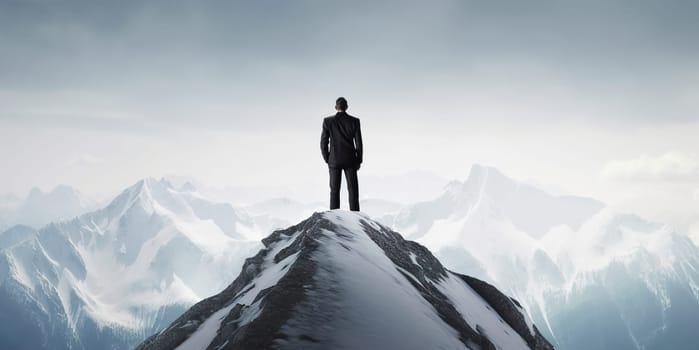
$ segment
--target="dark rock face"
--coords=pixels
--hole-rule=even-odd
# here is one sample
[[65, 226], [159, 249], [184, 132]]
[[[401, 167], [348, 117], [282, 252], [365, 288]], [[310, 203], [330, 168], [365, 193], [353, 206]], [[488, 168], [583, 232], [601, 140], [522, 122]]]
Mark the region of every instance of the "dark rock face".
[[[349, 250], [349, 243], [355, 238], [321, 213], [316, 213], [303, 222], [283, 230], [276, 231], [262, 241], [265, 248], [246, 261], [238, 278], [222, 292], [196, 304], [161, 332], [153, 335], [135, 349], [174, 349], [186, 340], [210, 317], [219, 310], [229, 307], [230, 311], [222, 319], [214, 337], [206, 349], [325, 349], [334, 341], [322, 328], [335, 318], [339, 317], [337, 304], [341, 303], [332, 281], [343, 277], [319, 263], [317, 255], [329, 232], [333, 232], [336, 239], [348, 241], [348, 246], [340, 245]], [[425, 301], [432, 306], [441, 320], [457, 332], [459, 341], [470, 348], [492, 349], [496, 348], [487, 336], [469, 326], [450, 300], [434, 284], [445, 279], [449, 273], [429, 251], [418, 243], [404, 240], [401, 235], [368, 219], [362, 218], [358, 221], [365, 233], [379, 247]], [[506, 296], [489, 284], [467, 276], [453, 274], [458, 276], [483, 298], [512, 329], [516, 331], [531, 349], [554, 349], [535, 327], [532, 334], [516, 301]], [[253, 305], [233, 304], [236, 299], [251, 289], [264, 268], [265, 262], [283, 263], [295, 253], [296, 257], [276, 284], [258, 292], [255, 301], [259, 300], [259, 311], [249, 310]], [[252, 311], [255, 315], [253, 319], [246, 319]]]
[[320, 220], [320, 214], [316, 213], [308, 219], [296, 225], [283, 230], [276, 231], [262, 241], [265, 247], [253, 257], [246, 260], [239, 276], [232, 284], [219, 294], [206, 299], [196, 304], [176, 320], [165, 330], [148, 338], [135, 349], [174, 349], [186, 340], [203, 322], [217, 311], [229, 305], [260, 273], [266, 256], [270, 253], [272, 246], [300, 231], [304, 232], [292, 244], [275, 255], [273, 261], [278, 262], [297, 251], [300, 255], [298, 261], [292, 266], [284, 277], [273, 287], [264, 292], [263, 306], [265, 311], [255, 320], [241, 327], [237, 327], [237, 321], [246, 306], [237, 304], [222, 322], [224, 326], [208, 348], [215, 349], [263, 349], [270, 348], [275, 339], [279, 338], [279, 331], [285, 320], [289, 318], [293, 307], [304, 298], [303, 286], [311, 281], [316, 264], [309, 257], [318, 244], [315, 240], [321, 233], [320, 229], [331, 222]]
[[530, 348], [535, 349], [553, 349], [553, 346], [544, 338], [535, 325], [531, 326], [534, 328], [535, 334], [531, 334], [528, 326], [523, 315], [521, 306], [517, 300], [506, 296], [493, 286], [485, 282], [469, 276], [456, 274], [463, 280], [485, 300], [492, 306], [494, 310], [500, 314], [507, 323], [526, 341]]

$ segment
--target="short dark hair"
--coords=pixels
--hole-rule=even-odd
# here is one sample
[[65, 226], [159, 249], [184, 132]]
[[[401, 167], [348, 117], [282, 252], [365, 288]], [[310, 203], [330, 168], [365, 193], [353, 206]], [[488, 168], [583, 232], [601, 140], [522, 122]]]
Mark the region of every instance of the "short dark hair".
[[347, 100], [343, 97], [338, 97], [336, 101], [336, 108], [340, 109], [340, 110], [344, 111], [347, 109], [348, 105]]

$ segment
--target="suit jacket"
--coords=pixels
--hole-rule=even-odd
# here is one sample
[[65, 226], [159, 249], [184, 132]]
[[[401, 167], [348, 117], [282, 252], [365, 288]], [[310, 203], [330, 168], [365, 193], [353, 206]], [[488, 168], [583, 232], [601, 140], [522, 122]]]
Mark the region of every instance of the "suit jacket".
[[363, 160], [363, 148], [360, 124], [360, 120], [344, 112], [338, 112], [336, 115], [327, 117], [323, 120], [322, 132], [320, 143], [321, 152], [325, 161], [330, 167], [345, 168], [358, 168]]

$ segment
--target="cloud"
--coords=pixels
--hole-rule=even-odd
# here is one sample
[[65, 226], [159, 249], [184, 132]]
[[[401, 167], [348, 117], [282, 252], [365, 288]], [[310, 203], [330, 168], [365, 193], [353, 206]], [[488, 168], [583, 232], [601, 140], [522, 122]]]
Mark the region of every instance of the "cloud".
[[[544, 123], [566, 119], [633, 125], [645, 123], [660, 124], [691, 121], [699, 111], [695, 98], [699, 87], [699, 40], [699, 24], [694, 19], [699, 9], [699, 2], [642, 0], [561, 2], [501, 0], [479, 2], [451, 0], [424, 2], [354, 0], [351, 6], [339, 1], [115, 1], [111, 2], [76, 0], [64, 2], [0, 0], [0, 77], [1, 122], [28, 123], [43, 127], [52, 123], [108, 129], [140, 130], [142, 125], [181, 124], [191, 127], [242, 129], [294, 128], [299, 117], [318, 114], [314, 106], [330, 106], [335, 96], [344, 95], [393, 124], [439, 115], [452, 125], [463, 126], [476, 121]], [[128, 115], [140, 120], [115, 121], [110, 115]]]
[[691, 155], [679, 152], [668, 152], [664, 154], [655, 156], [643, 155], [635, 159], [619, 160], [609, 161], [603, 168], [601, 172], [601, 177], [606, 180], [619, 181], [654, 182], [683, 183], [690, 183], [699, 182], [699, 159], [696, 155]]

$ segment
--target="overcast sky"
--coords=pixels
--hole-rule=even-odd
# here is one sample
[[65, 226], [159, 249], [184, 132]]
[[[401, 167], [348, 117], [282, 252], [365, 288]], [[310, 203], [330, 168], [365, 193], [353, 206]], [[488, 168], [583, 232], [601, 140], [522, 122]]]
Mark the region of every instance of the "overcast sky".
[[327, 187], [327, 172], [318, 148], [322, 117], [332, 114], [335, 97], [347, 96], [350, 114], [361, 118], [367, 150], [361, 174], [383, 176], [421, 170], [464, 181], [473, 162], [497, 167], [507, 174], [557, 192], [593, 196], [614, 205], [689, 228], [699, 217], [699, 108], [699, 2], [631, 0], [547, 1], [280, 1], [59, 1], [5, 0], [0, 2], [0, 192], [24, 194], [34, 185], [47, 190], [62, 182], [90, 193], [112, 193], [146, 176], [189, 175], [215, 186], [250, 186], [307, 183]]

